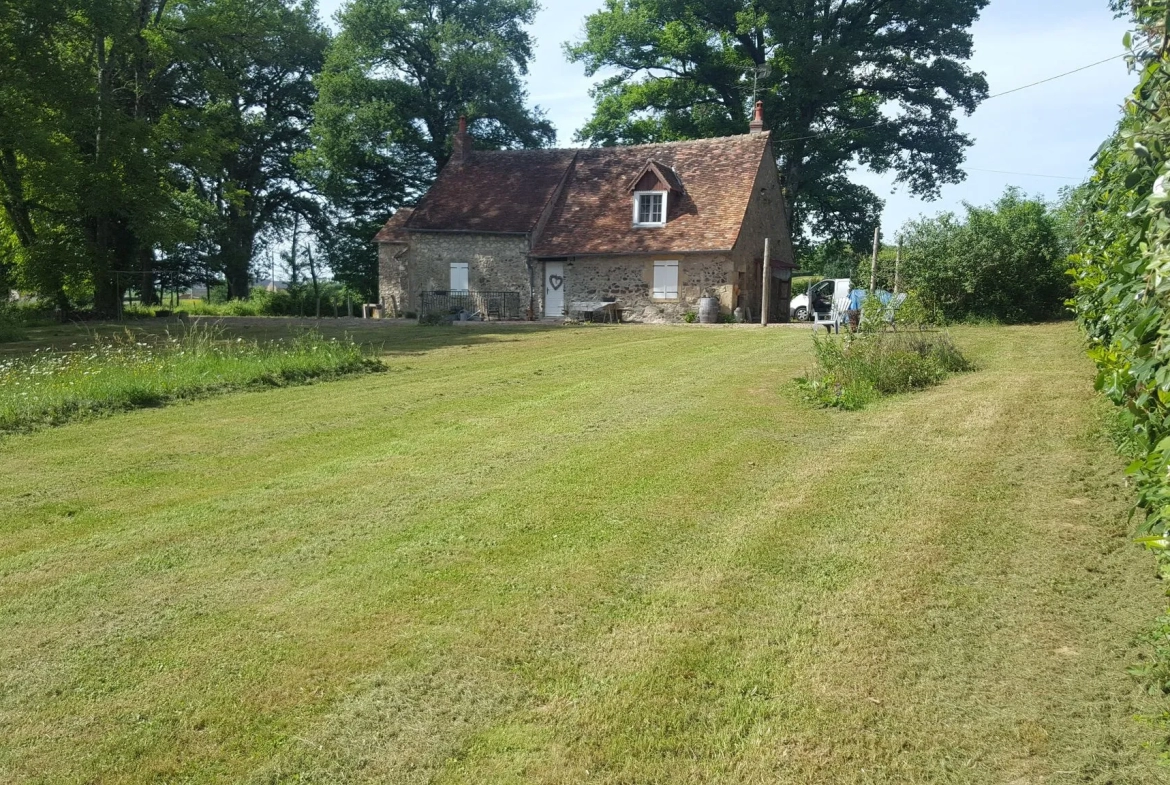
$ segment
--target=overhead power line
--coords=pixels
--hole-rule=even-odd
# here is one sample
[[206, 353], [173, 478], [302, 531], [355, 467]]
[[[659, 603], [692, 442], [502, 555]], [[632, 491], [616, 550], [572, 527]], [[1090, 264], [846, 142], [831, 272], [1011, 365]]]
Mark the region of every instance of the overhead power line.
[[990, 95], [986, 100], [989, 100], [1012, 94], [1041, 85], [1049, 83], [1086, 70], [1127, 57], [1127, 54], [1121, 54], [1051, 77], [1002, 92]]
[[[1042, 85], [1127, 57], [1127, 54], [1121, 54], [1104, 59], [1051, 77], [995, 94], [989, 95], [985, 100], [991, 100], [1016, 93]], [[897, 118], [890, 118], [880, 122], [868, 125], [798, 137], [792, 137], [776, 140], [782, 142], [789, 142], [810, 140], [827, 136], [835, 136], [863, 130], [868, 130], [879, 127], [891, 122], [895, 122]], [[1074, 178], [1059, 178], [1063, 179], [1076, 179]], [[1047, 175], [1036, 175], [1047, 177]]]
[[1000, 174], [1005, 175], [1054, 179], [1073, 181], [1079, 181], [1083, 178], [1042, 174], [1018, 172], [967, 167], [967, 171]]

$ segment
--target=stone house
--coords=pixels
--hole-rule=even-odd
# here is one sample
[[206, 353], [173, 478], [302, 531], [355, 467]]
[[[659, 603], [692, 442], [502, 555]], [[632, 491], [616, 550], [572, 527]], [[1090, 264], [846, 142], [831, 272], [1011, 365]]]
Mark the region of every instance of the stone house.
[[724, 314], [741, 306], [752, 320], [759, 320], [765, 239], [770, 240], [773, 274], [771, 320], [786, 322], [794, 257], [780, 180], [769, 133], [765, 132], [760, 105], [749, 135], [663, 144], [570, 150], [475, 151], [465, 121], [461, 121], [450, 160], [416, 208], [399, 210], [378, 235], [381, 302], [390, 316], [418, 313], [424, 293], [511, 292], [528, 318], [560, 318], [582, 302], [613, 302], [626, 322], [675, 322], [698, 310], [700, 297], [716, 297]]

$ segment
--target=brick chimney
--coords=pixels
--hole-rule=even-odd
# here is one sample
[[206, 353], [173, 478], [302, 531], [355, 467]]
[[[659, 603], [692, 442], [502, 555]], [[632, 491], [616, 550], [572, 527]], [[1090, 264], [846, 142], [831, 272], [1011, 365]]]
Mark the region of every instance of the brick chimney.
[[471, 155], [473, 148], [473, 139], [468, 131], [466, 116], [461, 116], [459, 120], [459, 125], [458, 130], [453, 139], [453, 149], [450, 161], [454, 164], [458, 165], [463, 163]]
[[757, 101], [755, 107], [754, 118], [750, 125], [750, 133], [754, 135], [763, 133], [767, 130], [765, 125], [762, 101]]

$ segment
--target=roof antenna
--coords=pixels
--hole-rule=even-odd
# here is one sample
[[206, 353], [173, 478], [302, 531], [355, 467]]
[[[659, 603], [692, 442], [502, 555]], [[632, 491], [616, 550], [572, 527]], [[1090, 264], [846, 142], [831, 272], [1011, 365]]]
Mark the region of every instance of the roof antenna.
[[752, 101], [753, 105], [758, 101], [759, 95], [759, 83], [760, 79], [767, 79], [771, 74], [771, 65], [766, 63], [765, 64], [754, 66], [753, 70], [753, 90]]

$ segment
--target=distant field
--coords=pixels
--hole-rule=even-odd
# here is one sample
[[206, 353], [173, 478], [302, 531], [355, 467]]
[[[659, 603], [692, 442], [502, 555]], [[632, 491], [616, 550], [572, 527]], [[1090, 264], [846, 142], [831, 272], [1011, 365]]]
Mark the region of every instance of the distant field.
[[[792, 399], [789, 382], [811, 362], [807, 329], [432, 327], [365, 326], [354, 338], [380, 348], [389, 372], [319, 385], [234, 394], [0, 439], [0, 782], [780, 783], [1161, 783], [1153, 731], [1133, 718], [1160, 710], [1124, 674], [1163, 599], [1148, 557], [1130, 542], [1120, 464], [1102, 433], [1104, 414], [1073, 326], [958, 329], [954, 336], [980, 370], [855, 414], [806, 409]], [[39, 328], [23, 347], [76, 341], [75, 328]], [[277, 322], [232, 322], [241, 333], [264, 338], [287, 327]]]

